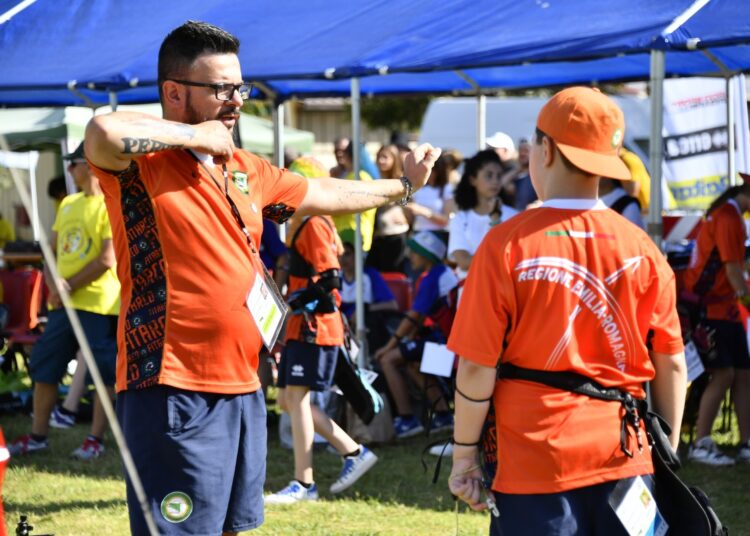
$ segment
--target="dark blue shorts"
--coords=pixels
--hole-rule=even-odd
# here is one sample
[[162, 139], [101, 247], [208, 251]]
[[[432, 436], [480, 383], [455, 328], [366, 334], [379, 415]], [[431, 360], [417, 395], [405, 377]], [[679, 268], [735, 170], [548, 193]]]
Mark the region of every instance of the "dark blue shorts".
[[[227, 395], [191, 392], [166, 386], [158, 386], [136, 391], [125, 391], [118, 394], [116, 407], [118, 418], [145, 490], [151, 511], [161, 535], [181, 534], [219, 535], [224, 531], [246, 531], [257, 527], [263, 523], [263, 490], [266, 468], [266, 408], [262, 391], [241, 395]], [[130, 479], [126, 477], [131, 532], [135, 535], [148, 535], [148, 530]]]
[[338, 346], [323, 346], [297, 341], [288, 341], [281, 356], [277, 381], [277, 387], [284, 388], [288, 385], [309, 387], [312, 391], [323, 391], [329, 389], [333, 383], [339, 348]]
[[[627, 532], [612, 508], [608, 503], [610, 495], [619, 481], [613, 481], [559, 493], [517, 495], [494, 492], [500, 514], [499, 518], [491, 517], [490, 536], [511, 536], [515, 535], [534, 536], [628, 536]], [[646, 484], [653, 492], [653, 482], [650, 476], [643, 475]]]
[[[58, 384], [64, 376], [68, 363], [76, 357], [79, 345], [65, 310], [59, 309], [49, 312], [45, 330], [33, 347], [29, 365], [31, 378], [36, 382], [48, 384]], [[115, 381], [115, 367], [117, 352], [116, 332], [118, 316], [97, 314], [85, 311], [76, 310], [85, 335], [103, 379], [105, 385], [113, 385]]]
[[748, 347], [746, 333], [741, 323], [728, 321], [716, 320], [707, 320], [706, 322], [709, 327], [715, 330], [714, 340], [716, 341], [716, 347], [715, 358], [704, 364], [708, 369], [720, 368], [727, 368], [750, 369], [750, 355], [748, 351]]

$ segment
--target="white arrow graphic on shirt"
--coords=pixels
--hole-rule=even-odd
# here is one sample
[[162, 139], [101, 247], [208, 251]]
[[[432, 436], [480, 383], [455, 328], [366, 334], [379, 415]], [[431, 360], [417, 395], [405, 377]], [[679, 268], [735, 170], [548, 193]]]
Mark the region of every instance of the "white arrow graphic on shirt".
[[565, 331], [550, 355], [545, 365], [544, 369], [551, 369], [557, 362], [563, 354], [564, 351], [570, 342], [573, 335], [573, 324], [576, 318], [581, 312], [583, 310], [580, 305], [576, 305], [573, 311], [568, 318], [568, 323]]
[[624, 260], [623, 266], [608, 276], [604, 279], [605, 283], [611, 286], [614, 282], [622, 276], [628, 269], [632, 268], [632, 273], [635, 273], [644, 257], [642, 256], [638, 256], [636, 257], [632, 257]]
[[[616, 323], [624, 330], [622, 334], [625, 340], [626, 355], [632, 356], [635, 345], [635, 338], [623, 312], [618, 302], [603, 281], [585, 267], [565, 258], [555, 257], [537, 257], [519, 262], [513, 270], [518, 271], [535, 267], [548, 266], [560, 268], [579, 277], [589, 285], [590, 289], [598, 294], [606, 303], [613, 316]], [[558, 361], [566, 347], [570, 344], [573, 333], [573, 325], [580, 312], [578, 304], [569, 317], [566, 327], [561, 338], [548, 358], [545, 369]], [[611, 283], [631, 268], [635, 271], [640, 264], [643, 257], [634, 257], [624, 260], [624, 266], [606, 278], [607, 283]], [[618, 361], [617, 365], [622, 371], [628, 363]]]

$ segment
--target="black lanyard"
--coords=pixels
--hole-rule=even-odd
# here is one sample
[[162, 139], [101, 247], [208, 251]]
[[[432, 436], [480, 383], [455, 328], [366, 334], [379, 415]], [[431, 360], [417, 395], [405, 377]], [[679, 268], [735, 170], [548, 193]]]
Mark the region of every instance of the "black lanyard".
[[222, 171], [225, 185], [224, 190], [222, 190], [219, 183], [201, 159], [196, 156], [192, 151], [188, 150], [187, 151], [203, 168], [217, 187], [224, 195], [229, 204], [232, 213], [241, 230], [246, 237], [248, 244], [253, 252], [254, 254], [256, 252], [255, 247], [252, 241], [248, 230], [241, 216], [238, 208], [228, 193], [228, 173], [226, 164], [222, 164]]

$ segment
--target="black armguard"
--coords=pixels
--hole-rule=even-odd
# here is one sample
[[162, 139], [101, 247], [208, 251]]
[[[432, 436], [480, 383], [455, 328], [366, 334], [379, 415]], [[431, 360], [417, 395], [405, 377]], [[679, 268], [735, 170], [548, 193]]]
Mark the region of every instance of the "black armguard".
[[340, 271], [337, 269], [330, 269], [319, 274], [320, 278], [316, 284], [323, 288], [326, 293], [334, 289], [341, 289], [341, 280]]
[[320, 302], [316, 312], [330, 312], [335, 310], [335, 303], [330, 293], [332, 290], [340, 288], [341, 284], [340, 272], [336, 269], [332, 269], [321, 273], [319, 280], [311, 284], [305, 289], [293, 300], [289, 304], [293, 310], [301, 309], [304, 305], [312, 301], [317, 300]]

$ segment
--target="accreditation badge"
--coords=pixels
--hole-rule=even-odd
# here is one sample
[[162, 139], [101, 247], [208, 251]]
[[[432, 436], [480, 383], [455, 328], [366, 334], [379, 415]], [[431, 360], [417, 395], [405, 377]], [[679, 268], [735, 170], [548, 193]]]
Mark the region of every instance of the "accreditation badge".
[[264, 344], [268, 350], [272, 351], [277, 340], [285, 319], [288, 313], [288, 308], [276, 285], [257, 254], [253, 247], [253, 263], [257, 269], [253, 284], [248, 294], [246, 305], [261, 335]]

